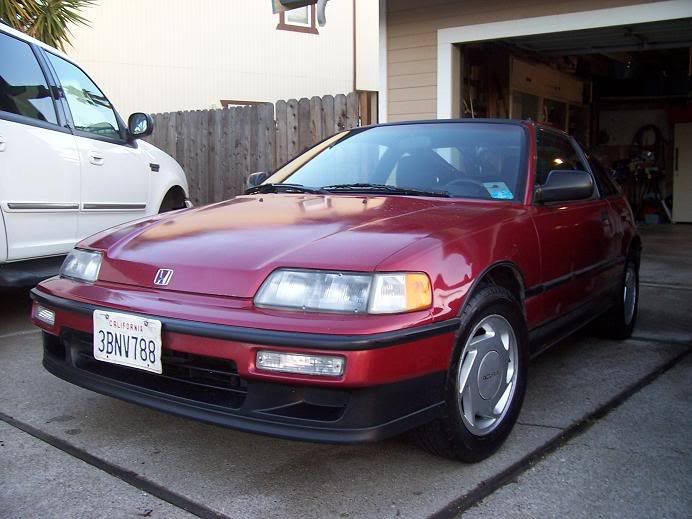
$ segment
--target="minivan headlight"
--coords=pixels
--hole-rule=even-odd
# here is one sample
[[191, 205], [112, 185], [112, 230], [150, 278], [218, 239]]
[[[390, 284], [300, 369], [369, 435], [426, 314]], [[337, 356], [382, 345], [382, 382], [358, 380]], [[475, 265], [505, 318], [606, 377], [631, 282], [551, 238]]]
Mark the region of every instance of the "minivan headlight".
[[64, 261], [60, 270], [60, 276], [88, 282], [94, 282], [98, 277], [102, 259], [102, 254], [98, 252], [79, 249], [73, 249]]
[[317, 312], [331, 312], [385, 314], [402, 313], [429, 308], [433, 302], [429, 277], [423, 273], [349, 273], [328, 271], [280, 269], [273, 272], [261, 286], [255, 298], [255, 305], [259, 307], [270, 307]]

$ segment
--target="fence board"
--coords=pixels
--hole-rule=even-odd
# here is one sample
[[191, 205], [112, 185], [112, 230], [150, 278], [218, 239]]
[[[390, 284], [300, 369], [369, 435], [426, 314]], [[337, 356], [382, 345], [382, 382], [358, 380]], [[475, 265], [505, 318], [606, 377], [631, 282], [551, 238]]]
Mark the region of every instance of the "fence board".
[[227, 199], [232, 197], [235, 193], [231, 181], [234, 175], [235, 171], [232, 158], [233, 148], [232, 138], [234, 126], [234, 121], [236, 114], [236, 110], [227, 108], [221, 111], [222, 128], [221, 135], [221, 149], [220, 151], [221, 157], [219, 174], [222, 192], [222, 199]]
[[322, 124], [324, 137], [332, 135], [338, 131], [335, 121], [335, 112], [334, 97], [330, 95], [322, 97]]
[[347, 95], [346, 102], [347, 100], [346, 115], [346, 128], [353, 128], [359, 126], [359, 96], [357, 92], [352, 92]]
[[242, 193], [244, 185], [244, 180], [251, 171], [250, 154], [251, 132], [252, 126], [251, 115], [252, 107], [242, 107], [237, 109], [239, 114], [236, 120], [236, 145], [234, 153], [235, 157], [235, 172], [233, 180], [233, 191], [236, 193]]
[[324, 138], [322, 123], [322, 101], [320, 97], [315, 96], [310, 99], [310, 131], [311, 145], [320, 141]]
[[[160, 128], [161, 132], [159, 136], [159, 141], [158, 143], [164, 151], [170, 154], [172, 146], [171, 143], [174, 144], [174, 139], [171, 138], [171, 128], [170, 126], [171, 120], [175, 115], [170, 113], [165, 113], [160, 123]], [[156, 122], [155, 124], [155, 131], [156, 129]]]
[[184, 170], [183, 162], [184, 164], [185, 131], [183, 120], [183, 112], [180, 111], [176, 112], [175, 125], [176, 147], [176, 153], [174, 157]]
[[334, 97], [335, 117], [335, 121], [336, 131], [340, 131], [346, 128], [347, 120], [346, 112], [347, 108], [346, 96], [342, 94], [339, 94]]
[[300, 151], [298, 129], [298, 101], [294, 99], [290, 99], [287, 103], [287, 125], [286, 129], [287, 133], [287, 141], [288, 159], [292, 158], [298, 155]]
[[202, 111], [198, 110], [192, 112], [192, 124], [194, 129], [193, 134], [193, 162], [196, 173], [196, 199], [199, 201], [205, 200], [204, 177], [202, 147], [202, 141], [204, 140], [202, 120]]
[[299, 152], [301, 152], [311, 145], [311, 135], [310, 122], [311, 118], [310, 113], [310, 100], [306, 98], [301, 98], [299, 102], [298, 111], [298, 140]]
[[177, 114], [174, 112], [170, 112], [166, 121], [166, 141], [164, 150], [172, 157], [175, 157], [177, 154], [177, 145], [176, 122]]
[[250, 123], [250, 138], [248, 152], [249, 156], [249, 160], [247, 165], [248, 169], [248, 174], [257, 171], [258, 151], [258, 138], [259, 118], [257, 109], [254, 107], [250, 107], [249, 113]]
[[164, 122], [168, 114], [164, 113], [160, 115], [160, 124], [155, 121], [154, 124], [154, 130], [151, 136], [147, 140], [153, 145], [159, 148], [162, 148], [166, 141], [166, 126]]
[[194, 112], [188, 111], [183, 112], [182, 124], [186, 132], [186, 136], [184, 144], [183, 161], [181, 164], [188, 177], [191, 202], [196, 205], [200, 203], [198, 196], [197, 184], [198, 180], [197, 169], [194, 160], [194, 151], [197, 141], [195, 134], [196, 130], [194, 123]]
[[208, 167], [208, 200], [211, 202], [217, 202], [221, 200], [223, 195], [222, 176], [222, 171], [220, 166], [221, 158], [221, 149], [223, 141], [221, 137], [222, 131], [222, 114], [217, 110], [209, 110], [207, 113], [209, 144]]
[[258, 119], [257, 159], [255, 167], [257, 171], [273, 171], [275, 159], [274, 146], [274, 137], [276, 133], [274, 118], [274, 106], [271, 104], [262, 104], [257, 107]]
[[282, 166], [288, 159], [288, 148], [287, 111], [287, 102], [282, 100], [276, 103], [276, 166]]
[[211, 141], [209, 133], [209, 111], [198, 111], [199, 136], [198, 159], [198, 168], [200, 179], [199, 187], [200, 191], [200, 199], [208, 202], [212, 201], [211, 193], [209, 187], [210, 177], [210, 169], [209, 164], [211, 155], [210, 151]]

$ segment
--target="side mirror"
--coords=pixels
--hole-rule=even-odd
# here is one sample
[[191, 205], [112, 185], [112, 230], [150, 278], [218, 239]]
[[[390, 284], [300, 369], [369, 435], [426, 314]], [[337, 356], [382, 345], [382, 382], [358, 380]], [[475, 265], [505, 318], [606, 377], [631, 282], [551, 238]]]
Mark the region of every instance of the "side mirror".
[[133, 138], [142, 138], [152, 134], [154, 127], [154, 122], [152, 117], [148, 114], [138, 112], [130, 115], [128, 119], [128, 129], [129, 135]]
[[249, 175], [246, 180], [246, 189], [248, 189], [259, 185], [266, 180], [270, 176], [270, 172], [256, 172]]
[[564, 201], [583, 200], [591, 197], [594, 191], [594, 185], [592, 177], [588, 172], [579, 170], [554, 170], [549, 173], [545, 184], [536, 187], [534, 194], [534, 201], [544, 203]]

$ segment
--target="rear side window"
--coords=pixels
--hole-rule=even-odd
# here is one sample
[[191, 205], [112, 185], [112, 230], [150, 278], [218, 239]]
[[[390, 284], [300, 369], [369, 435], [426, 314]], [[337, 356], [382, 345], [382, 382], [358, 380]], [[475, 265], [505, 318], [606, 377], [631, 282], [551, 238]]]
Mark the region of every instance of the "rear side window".
[[50, 53], [46, 53], [56, 72], [71, 112], [73, 121], [76, 129], [82, 131], [114, 139], [121, 139], [117, 118], [114, 110], [108, 99], [83, 71], [74, 65]]
[[550, 172], [554, 170], [575, 170], [588, 171], [579, 155], [569, 139], [564, 136], [552, 132], [539, 130], [537, 133], [537, 153], [536, 176], [536, 184], [541, 185], [545, 183]]
[[57, 124], [55, 108], [45, 77], [31, 48], [27, 43], [0, 32], [0, 111], [11, 113], [50, 123]]
[[605, 166], [591, 155], [586, 155], [590, 165], [600, 192], [603, 197], [608, 197], [619, 193], [619, 190], [613, 180], [612, 181]]

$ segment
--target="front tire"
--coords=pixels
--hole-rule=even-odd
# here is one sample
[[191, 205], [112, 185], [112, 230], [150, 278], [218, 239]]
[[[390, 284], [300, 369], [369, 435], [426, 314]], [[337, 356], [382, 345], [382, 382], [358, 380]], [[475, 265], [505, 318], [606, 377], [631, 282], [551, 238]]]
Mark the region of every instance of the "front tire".
[[528, 357], [528, 337], [525, 320], [519, 303], [511, 292], [501, 287], [486, 286], [472, 296], [462, 314], [460, 331], [449, 371], [446, 392], [446, 409], [442, 417], [414, 431], [414, 438], [420, 446], [438, 456], [466, 462], [475, 462], [485, 459], [496, 451], [507, 438], [519, 415], [526, 388]]

